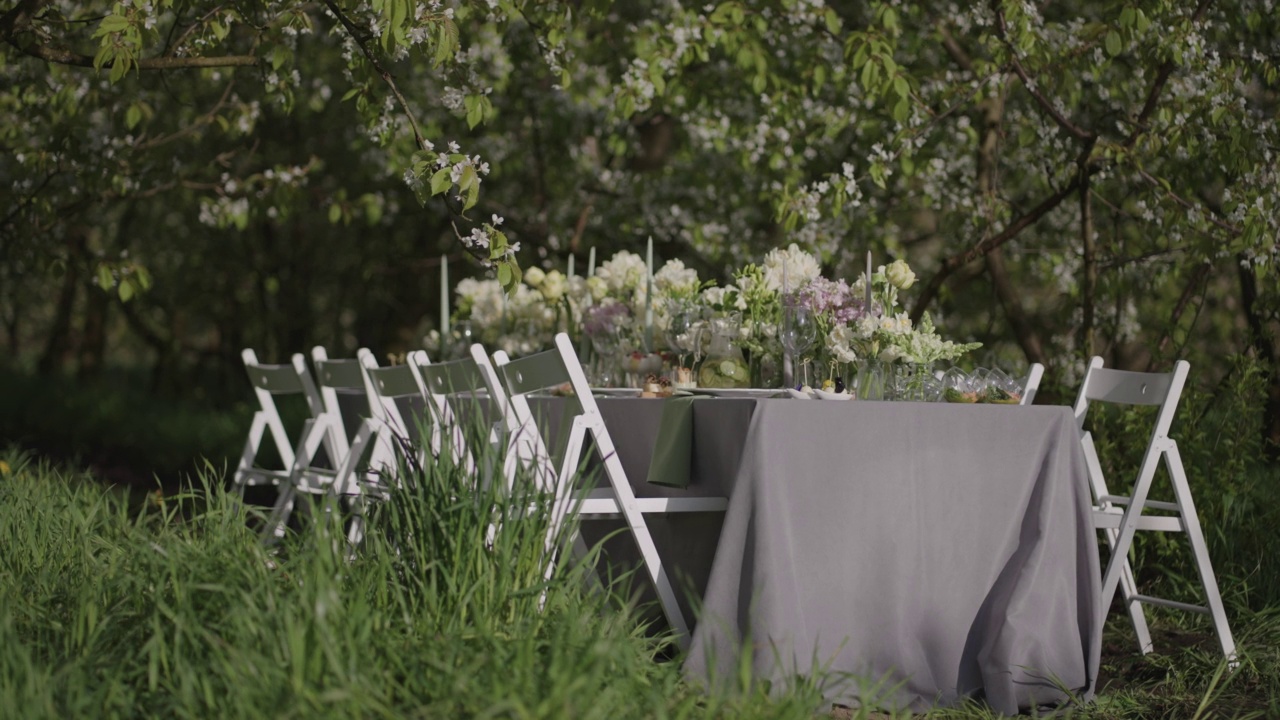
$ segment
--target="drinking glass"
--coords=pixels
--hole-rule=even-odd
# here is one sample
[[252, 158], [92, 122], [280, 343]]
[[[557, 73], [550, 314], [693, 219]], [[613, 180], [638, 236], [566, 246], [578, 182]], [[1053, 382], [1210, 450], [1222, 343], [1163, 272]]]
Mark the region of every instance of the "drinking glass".
[[[794, 369], [797, 357], [799, 358], [802, 378], [800, 385], [807, 385], [807, 354], [815, 345], [817, 338], [817, 327], [815, 319], [809, 309], [795, 302], [784, 304], [783, 310], [782, 327], [779, 332], [779, 339]], [[794, 376], [786, 381], [794, 381]]]

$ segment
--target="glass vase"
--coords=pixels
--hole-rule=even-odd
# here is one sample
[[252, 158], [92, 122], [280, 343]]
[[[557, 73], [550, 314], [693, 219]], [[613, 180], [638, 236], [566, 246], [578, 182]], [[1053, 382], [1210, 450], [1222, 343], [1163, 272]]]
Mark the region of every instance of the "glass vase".
[[751, 379], [750, 369], [737, 342], [740, 325], [740, 318], [736, 315], [710, 319], [710, 339], [705, 358], [699, 371], [698, 380], [699, 387], [708, 388], [743, 388], [750, 387]]

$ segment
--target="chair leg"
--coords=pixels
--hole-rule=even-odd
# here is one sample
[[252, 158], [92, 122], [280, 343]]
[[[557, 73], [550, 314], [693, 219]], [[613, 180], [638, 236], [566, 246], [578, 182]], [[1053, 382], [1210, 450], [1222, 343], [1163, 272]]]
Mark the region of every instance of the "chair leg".
[[[1142, 603], [1137, 599], [1138, 591], [1135, 574], [1127, 557], [1123, 561], [1120, 579], [1120, 587], [1125, 606], [1132, 623], [1139, 648], [1142, 654], [1148, 654], [1153, 648], [1152, 642]], [[1106, 534], [1109, 545], [1114, 553], [1117, 534], [1115, 530], [1107, 529]]]
[[1166, 451], [1166, 461], [1172, 480], [1175, 495], [1192, 550], [1200, 579], [1204, 590], [1207, 604], [1223, 654], [1232, 668], [1238, 666], [1235, 643], [1227, 619], [1216, 577], [1210, 561], [1207, 548], [1185, 473], [1176, 444], [1170, 442], [1170, 446]]

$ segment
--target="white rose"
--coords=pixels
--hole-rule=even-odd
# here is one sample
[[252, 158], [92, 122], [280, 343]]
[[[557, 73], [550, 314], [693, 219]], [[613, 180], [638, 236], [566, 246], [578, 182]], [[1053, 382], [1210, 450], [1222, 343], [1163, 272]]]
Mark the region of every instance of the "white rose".
[[524, 280], [530, 287], [537, 288], [542, 284], [545, 278], [544, 272], [539, 268], [535, 266], [527, 269], [524, 274]]
[[564, 295], [567, 285], [565, 276], [557, 270], [551, 270], [541, 281], [541, 287], [539, 288], [543, 296], [548, 302], [555, 303]]
[[587, 279], [587, 287], [594, 301], [598, 302], [604, 299], [608, 292], [608, 285], [604, 280], [596, 276]]
[[901, 290], [905, 290], [912, 286], [916, 280], [916, 276], [904, 259], [899, 259], [890, 264], [885, 271], [886, 277], [890, 284]]

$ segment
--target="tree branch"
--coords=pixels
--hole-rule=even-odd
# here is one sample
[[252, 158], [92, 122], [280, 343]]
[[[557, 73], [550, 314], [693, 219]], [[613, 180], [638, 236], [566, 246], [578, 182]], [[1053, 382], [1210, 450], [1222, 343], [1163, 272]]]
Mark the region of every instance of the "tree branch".
[[948, 257], [924, 288], [911, 312], [913, 322], [918, 320], [938, 293], [945, 281], [961, 267], [999, 247], [1018, 235], [1022, 231], [1059, 205], [1078, 188], [1081, 176], [1077, 175], [1071, 182], [1040, 202], [1036, 207], [1016, 219], [997, 235], [983, 239], [967, 250]]
[[373, 54], [356, 26], [341, 10], [333, 0], [324, 0], [324, 4], [342, 25], [350, 36], [357, 44], [370, 63], [379, 74], [397, 99], [409, 121], [418, 148], [425, 151], [430, 151], [429, 146], [406, 99], [399, 89], [392, 75]]
[[1083, 140], [1096, 140], [1096, 133], [1080, 127], [1064, 116], [1058, 110], [1039, 90], [1037, 84], [1029, 75], [1019, 60], [1017, 50], [1009, 40], [1007, 34], [1007, 24], [999, 0], [992, 0], [991, 5], [996, 17], [997, 34], [999, 38], [1009, 51], [1010, 59], [1013, 69], [1020, 79], [1023, 85], [1038, 103], [1054, 120], [1060, 127], [1076, 138]]
[[[1123, 147], [1132, 147], [1143, 132], [1148, 129], [1147, 122], [1155, 109], [1160, 96], [1169, 78], [1176, 66], [1172, 61], [1164, 61], [1157, 70], [1156, 77], [1149, 90], [1140, 113], [1134, 121], [1134, 129], [1123, 143]], [[1212, 0], [1201, 0], [1190, 21], [1194, 23], [1202, 19]]]
[[[158, 70], [223, 67], [244, 67], [257, 65], [262, 59], [251, 55], [236, 55], [230, 56], [196, 57], [163, 57], [139, 59], [134, 64], [140, 70]], [[53, 63], [81, 67], [94, 68], [94, 61], [92, 57], [64, 49], [38, 44], [22, 46], [9, 37], [8, 43], [25, 54]], [[101, 67], [110, 69], [115, 62], [106, 62]]]

